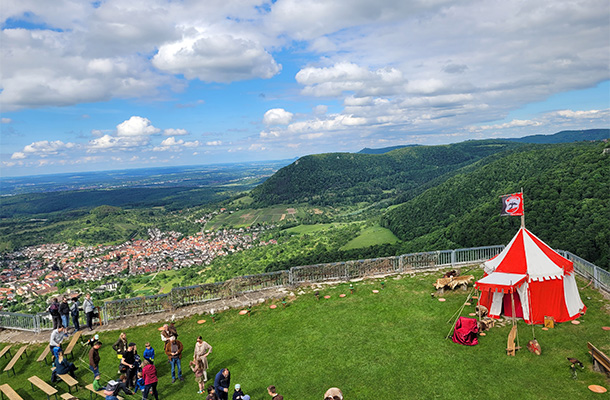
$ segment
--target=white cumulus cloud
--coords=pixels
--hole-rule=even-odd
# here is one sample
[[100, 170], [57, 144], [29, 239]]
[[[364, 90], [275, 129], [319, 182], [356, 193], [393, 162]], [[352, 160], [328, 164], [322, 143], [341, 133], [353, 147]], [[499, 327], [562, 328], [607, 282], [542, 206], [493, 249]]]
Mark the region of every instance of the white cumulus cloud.
[[263, 119], [264, 125], [285, 125], [289, 124], [292, 120], [294, 114], [285, 110], [281, 108], [269, 109], [264, 115]]

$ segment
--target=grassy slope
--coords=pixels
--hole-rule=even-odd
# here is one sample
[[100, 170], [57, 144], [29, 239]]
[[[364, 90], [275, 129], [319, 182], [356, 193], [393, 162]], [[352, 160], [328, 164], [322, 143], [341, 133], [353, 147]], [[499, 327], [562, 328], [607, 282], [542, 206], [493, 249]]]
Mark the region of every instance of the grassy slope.
[[[546, 332], [535, 329], [544, 353], [539, 357], [521, 349], [514, 358], [505, 355], [508, 327], [496, 327], [474, 347], [461, 346], [444, 339], [451, 326], [447, 322], [465, 299], [466, 292], [446, 293], [447, 302], [441, 303], [430, 297], [431, 283], [436, 277], [418, 275], [397, 280], [389, 279], [381, 293], [373, 294], [370, 289], [381, 287], [377, 281], [357, 283], [354, 295], [350, 295], [347, 284], [321, 290], [321, 296], [330, 294], [332, 299], [317, 301], [310, 292], [298, 298], [285, 309], [269, 310], [268, 303], [254, 308], [252, 316], [238, 316], [236, 309], [219, 315], [216, 323], [197, 325], [198, 315], [176, 323], [185, 347], [183, 369], [186, 379], [184, 383], [171, 384], [168, 365], [163, 354], [156, 324], [126, 330], [128, 340], [136, 342], [142, 352], [144, 342], [150, 341], [156, 349], [160, 395], [165, 400], [196, 398], [196, 385], [186, 362], [191, 358], [196, 336], [201, 334], [214, 348], [210, 361], [209, 378], [224, 366], [232, 370], [232, 384], [238, 383], [255, 399], [266, 399], [265, 386], [275, 384], [286, 399], [318, 399], [329, 386], [341, 386], [347, 399], [372, 399], [376, 398], [449, 399], [543, 399], [600, 398], [586, 389], [589, 384], [609, 385], [603, 375], [591, 371], [586, 342], [591, 341], [609, 354], [608, 334], [599, 328], [610, 324], [610, 318], [600, 295], [590, 289], [581, 289], [581, 295], [589, 308], [580, 325], [564, 324]], [[26, 360], [17, 363], [17, 377], [2, 375], [2, 382], [10, 383], [25, 400], [40, 399], [40, 391], [33, 394], [26, 378], [35, 374], [48, 381], [50, 374], [48, 367], [34, 361], [42, 349], [42, 345], [29, 352]], [[101, 370], [104, 378], [115, 377], [118, 362], [110, 347], [119, 335], [116, 331], [100, 335], [103, 342]], [[568, 356], [579, 358], [587, 367], [574, 381], [570, 377]], [[86, 364], [79, 363], [78, 379], [87, 384], [92, 378]], [[523, 346], [532, 337], [530, 328], [520, 324], [520, 339]], [[338, 298], [339, 293], [348, 293], [346, 298]], [[467, 306], [462, 316], [473, 310]], [[65, 384], [59, 384], [60, 392], [64, 392]], [[89, 398], [80, 391], [80, 398]]]
[[389, 229], [378, 226], [373, 226], [363, 230], [358, 236], [350, 241], [345, 245], [341, 247], [341, 250], [347, 250], [359, 248], [363, 248], [376, 245], [396, 243], [399, 240]]

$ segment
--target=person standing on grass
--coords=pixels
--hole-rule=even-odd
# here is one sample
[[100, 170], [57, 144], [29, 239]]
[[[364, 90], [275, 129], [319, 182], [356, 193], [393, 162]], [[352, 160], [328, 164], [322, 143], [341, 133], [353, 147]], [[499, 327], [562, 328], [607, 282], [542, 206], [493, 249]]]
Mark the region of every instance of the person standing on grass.
[[75, 328], [75, 332], [80, 330], [79, 317], [79, 309], [80, 305], [78, 299], [78, 297], [74, 297], [73, 300], [72, 304], [70, 306], [70, 312], [74, 328]]
[[175, 370], [177, 366], [177, 372], [178, 378], [182, 381], [184, 380], [181, 369], [181, 360], [183, 348], [183, 344], [172, 335], [169, 340], [165, 342], [165, 352], [168, 357], [171, 367], [172, 383], [176, 382], [176, 377]]
[[69, 305], [66, 297], [64, 297], [59, 305], [59, 311], [62, 322], [62, 325], [67, 329], [69, 326], [69, 321], [70, 307]]
[[123, 357], [123, 353], [127, 350], [128, 344], [126, 337], [126, 335], [123, 331], [120, 335], [118, 340], [114, 343], [112, 347], [113, 349], [116, 353], [117, 354], [117, 358], [121, 359]]
[[214, 386], [210, 386], [207, 390], [208, 393], [206, 397], [206, 400], [218, 400], [218, 398], [216, 394]]
[[148, 395], [151, 390], [155, 400], [159, 400], [158, 396], [157, 387], [158, 380], [157, 373], [155, 366], [147, 358], [143, 362], [142, 374], [144, 378], [144, 384], [145, 384], [143, 392], [143, 400], [148, 400]]
[[145, 349], [143, 353], [143, 358], [149, 361], [150, 363], [154, 363], [155, 353], [154, 349], [148, 341], [145, 345]]
[[208, 381], [207, 375], [208, 363], [207, 356], [212, 352], [212, 347], [206, 342], [202, 339], [202, 336], [199, 336], [196, 342], [194, 352], [194, 356], [193, 360], [197, 363], [197, 360], [201, 360], [203, 367], [203, 371], [204, 383]]
[[128, 344], [127, 348], [123, 354], [121, 361], [121, 363], [126, 369], [127, 367], [126, 374], [127, 384], [128, 388], [135, 388], [135, 380], [137, 372], [136, 355], [137, 353], [136, 344], [132, 342]]
[[214, 384], [214, 388], [217, 396], [219, 400], [228, 400], [228, 393], [230, 386], [230, 371], [226, 368], [222, 368], [215, 376]]
[[93, 331], [93, 321], [94, 309], [95, 309], [90, 293], [86, 293], [85, 299], [83, 303], [83, 309], [86, 315], [86, 319], [88, 328]]
[[89, 366], [90, 370], [94, 373], [94, 376], [98, 376], [100, 375], [99, 368], [100, 357], [99, 353], [99, 349], [101, 346], [101, 342], [97, 341], [96, 341], [91, 349], [90, 348], [89, 355]]
[[283, 396], [278, 394], [274, 385], [272, 385], [267, 388], [269, 394], [273, 400], [284, 400]]
[[203, 394], [205, 389], [204, 372], [203, 365], [201, 359], [197, 359], [192, 361], [191, 362], [190, 360], [189, 365], [195, 376], [195, 380], [198, 384], [199, 388], [198, 394]]

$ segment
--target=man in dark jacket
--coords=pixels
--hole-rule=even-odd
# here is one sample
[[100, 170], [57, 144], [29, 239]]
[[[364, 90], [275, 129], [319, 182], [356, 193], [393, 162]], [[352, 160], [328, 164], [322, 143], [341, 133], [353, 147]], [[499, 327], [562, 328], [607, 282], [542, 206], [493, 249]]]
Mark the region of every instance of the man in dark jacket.
[[135, 388], [135, 378], [137, 374], [136, 353], [137, 355], [136, 344], [132, 342], [128, 344], [127, 350], [123, 354], [123, 356], [121, 360], [121, 364], [127, 368], [126, 374], [127, 388]]
[[80, 330], [79, 315], [79, 310], [80, 304], [78, 300], [78, 297], [73, 297], [73, 302], [70, 306], [70, 312], [72, 320], [75, 330], [75, 332], [79, 330]]
[[217, 374], [214, 381], [214, 387], [217, 396], [219, 400], [228, 400], [228, 393], [230, 386], [230, 371], [226, 368], [222, 368]]
[[94, 374], [94, 377], [100, 375], [99, 368], [100, 357], [99, 354], [99, 349], [101, 346], [101, 342], [97, 341], [93, 344], [93, 346], [89, 352], [89, 366], [91, 370]]
[[70, 327], [69, 326], [69, 320], [70, 308], [66, 298], [64, 297], [62, 301], [59, 305], [59, 313], [61, 317], [62, 323], [62, 325], [66, 328]]
[[51, 303], [47, 310], [50, 314], [52, 318], [53, 326], [54, 331], [57, 328], [62, 325], [61, 317], [59, 311], [59, 307], [60, 305], [57, 299], [58, 298], [53, 298]]

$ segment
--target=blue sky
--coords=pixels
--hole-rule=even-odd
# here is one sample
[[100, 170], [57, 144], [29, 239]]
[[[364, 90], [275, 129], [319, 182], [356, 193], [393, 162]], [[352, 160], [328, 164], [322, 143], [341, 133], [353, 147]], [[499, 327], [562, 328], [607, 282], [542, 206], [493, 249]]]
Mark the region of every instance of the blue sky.
[[283, 159], [315, 153], [385, 147], [402, 144], [439, 144], [474, 139], [550, 134], [567, 129], [609, 128], [610, 124], [610, 3], [606, 1], [513, 1], [299, 0], [205, 0], [164, 1], [160, 0], [55, 1], [11, 0], [3, 1], [0, 93], [1, 119], [1, 176], [245, 161]]

